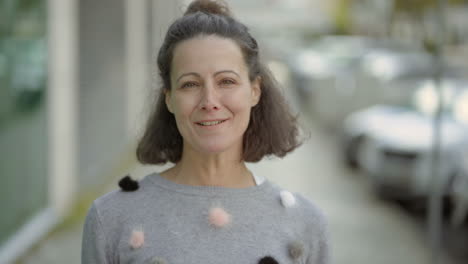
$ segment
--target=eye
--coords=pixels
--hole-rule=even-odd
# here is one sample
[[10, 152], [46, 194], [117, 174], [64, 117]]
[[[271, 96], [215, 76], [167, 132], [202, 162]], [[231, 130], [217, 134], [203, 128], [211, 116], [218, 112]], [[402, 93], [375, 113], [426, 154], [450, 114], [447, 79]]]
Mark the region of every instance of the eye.
[[196, 82], [186, 82], [182, 84], [181, 88], [190, 88], [194, 87], [198, 85]]
[[228, 85], [232, 85], [236, 83], [234, 80], [230, 79], [222, 79], [220, 82], [220, 84], [224, 86]]

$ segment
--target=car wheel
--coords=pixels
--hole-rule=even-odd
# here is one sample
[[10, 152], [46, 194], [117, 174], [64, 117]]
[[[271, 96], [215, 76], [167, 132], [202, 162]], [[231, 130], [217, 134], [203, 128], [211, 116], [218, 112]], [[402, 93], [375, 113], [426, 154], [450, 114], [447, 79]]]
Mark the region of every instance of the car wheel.
[[429, 197], [411, 197], [413, 198], [403, 199], [398, 201], [405, 209], [414, 214], [419, 215], [423, 215], [427, 213], [428, 207], [428, 201]]
[[371, 176], [371, 178], [372, 190], [375, 196], [378, 200], [384, 201], [386, 202], [392, 200], [389, 194], [388, 189], [383, 183], [378, 180], [376, 176]]
[[456, 185], [458, 181], [458, 177], [460, 177], [460, 173], [455, 172], [450, 174], [449, 174], [447, 182], [444, 189], [444, 194], [446, 195], [450, 195], [453, 191], [455, 189], [455, 185]]
[[361, 135], [350, 140], [349, 144], [346, 145], [344, 156], [345, 156], [345, 162], [348, 168], [355, 170], [361, 169], [360, 168], [357, 156], [358, 156], [360, 146], [361, 146], [364, 140], [364, 136]]

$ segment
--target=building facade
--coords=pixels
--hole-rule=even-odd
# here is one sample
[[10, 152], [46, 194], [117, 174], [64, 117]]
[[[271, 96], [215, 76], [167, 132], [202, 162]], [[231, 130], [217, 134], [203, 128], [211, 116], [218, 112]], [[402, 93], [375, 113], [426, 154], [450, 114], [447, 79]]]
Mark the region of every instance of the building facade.
[[96, 190], [108, 181], [114, 168], [131, 153], [146, 119], [152, 93], [156, 87], [155, 60], [156, 53], [168, 24], [182, 12], [184, 3], [180, 1], [146, 0], [105, 0], [101, 1], [81, 0], [4, 0], [0, 5], [0, 144], [2, 150], [0, 158], [0, 207], [3, 213], [0, 219], [0, 263], [10, 263], [43, 237], [67, 216], [74, 204], [80, 197]]

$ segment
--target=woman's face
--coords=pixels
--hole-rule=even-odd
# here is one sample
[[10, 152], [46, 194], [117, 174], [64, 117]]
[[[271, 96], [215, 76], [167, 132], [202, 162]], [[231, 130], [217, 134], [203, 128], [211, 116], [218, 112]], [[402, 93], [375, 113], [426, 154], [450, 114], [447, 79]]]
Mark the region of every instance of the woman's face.
[[195, 152], [210, 153], [219, 153], [227, 151], [241, 151], [243, 136], [249, 123], [251, 108], [258, 103], [260, 96], [260, 82], [258, 78], [251, 83], [248, 76], [248, 68], [244, 61], [240, 47], [232, 40], [211, 35], [196, 37], [179, 43], [175, 48], [171, 71], [171, 90], [166, 92], [166, 103], [170, 112], [174, 114], [178, 129], [184, 139], [184, 148], [192, 148]]

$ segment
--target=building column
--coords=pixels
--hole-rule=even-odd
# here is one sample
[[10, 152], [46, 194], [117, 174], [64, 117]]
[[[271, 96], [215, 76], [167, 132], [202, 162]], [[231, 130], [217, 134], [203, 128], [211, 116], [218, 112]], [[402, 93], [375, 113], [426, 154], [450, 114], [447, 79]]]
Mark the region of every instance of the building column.
[[127, 135], [130, 142], [136, 142], [137, 137], [141, 134], [147, 117], [147, 112], [144, 106], [147, 101], [149, 90], [149, 77], [149, 63], [151, 60], [148, 53], [148, 44], [151, 38], [148, 33], [148, 4], [147, 0], [126, 0], [126, 52], [127, 74]]
[[48, 25], [49, 45], [48, 50], [49, 60], [48, 91], [47, 95], [48, 113], [49, 149], [49, 196], [50, 204], [59, 219], [68, 213], [76, 195], [77, 185], [77, 140], [78, 78], [78, 0], [48, 0]]

